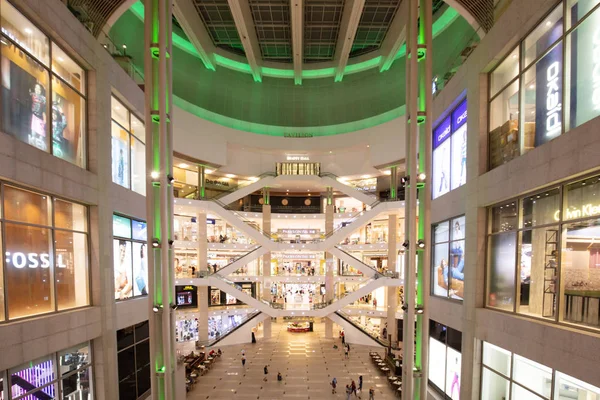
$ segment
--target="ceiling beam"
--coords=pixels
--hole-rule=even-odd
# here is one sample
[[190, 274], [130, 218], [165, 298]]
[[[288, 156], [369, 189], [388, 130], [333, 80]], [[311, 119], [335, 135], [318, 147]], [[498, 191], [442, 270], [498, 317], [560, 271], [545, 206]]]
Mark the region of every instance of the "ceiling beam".
[[401, 1], [401, 2], [393, 20], [392, 20], [385, 38], [381, 46], [381, 54], [382, 58], [380, 64], [380, 72], [387, 71], [391, 66], [402, 45], [406, 42], [406, 31], [408, 7], [408, 1]]
[[304, 15], [304, 0], [290, 0], [292, 39], [292, 46], [294, 70], [294, 80], [296, 85], [302, 85], [303, 52], [303, 35], [304, 29], [303, 25]]
[[200, 58], [207, 69], [216, 71], [216, 64], [214, 58], [215, 47], [204, 24], [201, 19], [196, 8], [191, 0], [173, 0], [173, 13], [180, 25], [198, 53]]
[[232, 15], [235, 22], [238, 33], [243, 45], [246, 57], [251, 69], [253, 78], [255, 82], [262, 82], [261, 66], [262, 62], [260, 47], [258, 41], [250, 6], [248, 0], [228, 0]]
[[335, 73], [335, 82], [341, 81], [343, 77], [345, 67], [346, 67], [363, 10], [365, 2], [365, 0], [349, 0], [345, 2], [335, 53], [334, 60], [336, 70]]

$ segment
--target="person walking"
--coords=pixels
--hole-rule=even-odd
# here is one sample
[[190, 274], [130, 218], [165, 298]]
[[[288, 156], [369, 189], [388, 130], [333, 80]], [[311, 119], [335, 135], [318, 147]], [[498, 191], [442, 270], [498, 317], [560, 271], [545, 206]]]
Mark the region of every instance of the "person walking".
[[350, 345], [348, 344], [346, 344], [346, 348], [347, 358], [349, 358], [350, 350]]
[[241, 358], [242, 366], [245, 367], [246, 359], [246, 358], [243, 354]]
[[373, 387], [372, 386], [369, 390], [369, 400], [374, 400], [374, 397], [375, 391]]
[[359, 376], [358, 391], [362, 393], [363, 381], [363, 376], [361, 375]]
[[336, 394], [337, 381], [338, 380], [334, 377], [331, 382], [332, 390], [332, 394]]
[[346, 347], [344, 347], [345, 359], [346, 359], [350, 358], [348, 356], [348, 347], [344, 346]]
[[346, 390], [347, 400], [351, 400], [350, 399], [352, 393], [352, 390], [350, 386], [351, 385], [346, 385]]
[[359, 396], [357, 394], [357, 388], [356, 384], [354, 380], [352, 380], [351, 383], [351, 391], [355, 396], [355, 397]]
[[341, 333], [342, 345], [345, 345], [345, 335], [343, 331]]
[[266, 382], [267, 382], [268, 370], [267, 365], [265, 365], [264, 370], [264, 379], [262, 379]]

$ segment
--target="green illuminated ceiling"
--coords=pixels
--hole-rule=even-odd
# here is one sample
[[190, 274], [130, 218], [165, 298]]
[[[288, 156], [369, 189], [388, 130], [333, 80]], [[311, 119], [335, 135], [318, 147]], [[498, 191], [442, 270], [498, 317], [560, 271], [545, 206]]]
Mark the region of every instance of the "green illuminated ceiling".
[[[334, 68], [303, 70], [303, 85], [294, 85], [292, 69], [262, 67], [262, 83], [255, 82], [251, 77], [249, 65], [215, 53], [216, 70], [207, 70], [193, 46], [183, 34], [174, 34], [173, 67], [175, 104], [183, 109], [211, 122], [248, 132], [282, 137], [286, 133], [309, 133], [315, 136], [333, 135], [368, 128], [404, 115], [405, 57], [405, 46], [401, 47], [394, 62], [389, 65], [381, 66], [379, 57], [346, 66], [342, 82], [334, 82]], [[475, 33], [469, 24], [450, 7], [436, 22], [433, 49], [433, 70], [435, 76], [443, 76]], [[113, 25], [110, 34], [116, 44], [127, 44], [127, 50], [137, 68], [143, 71], [143, 23], [140, 17], [144, 7], [138, 2]]]

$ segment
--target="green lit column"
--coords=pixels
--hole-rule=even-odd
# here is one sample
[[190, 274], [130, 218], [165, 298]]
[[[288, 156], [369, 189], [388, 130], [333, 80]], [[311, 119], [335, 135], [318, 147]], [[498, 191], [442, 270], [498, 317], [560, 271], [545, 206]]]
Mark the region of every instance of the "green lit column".
[[397, 166], [392, 166], [390, 169], [390, 199], [393, 200], [397, 200], [398, 196], [397, 190], [398, 188], [398, 177]]
[[206, 167], [203, 165], [199, 165], [198, 168], [198, 180], [197, 185], [198, 187], [197, 200], [204, 199], [206, 195]]
[[262, 189], [263, 199], [263, 205], [270, 205], [270, 191], [269, 187], [265, 187]]
[[173, 161], [172, 152], [173, 146], [171, 113], [172, 107], [172, 14], [172, 5], [170, 0], [145, 0], [145, 72], [146, 168], [149, 173], [147, 177], [147, 207], [148, 239], [151, 251], [148, 252], [149, 292], [151, 378], [152, 398], [156, 400], [175, 400], [175, 371], [176, 365], [175, 354], [173, 301], [174, 297], [174, 281], [172, 239], [173, 235]]

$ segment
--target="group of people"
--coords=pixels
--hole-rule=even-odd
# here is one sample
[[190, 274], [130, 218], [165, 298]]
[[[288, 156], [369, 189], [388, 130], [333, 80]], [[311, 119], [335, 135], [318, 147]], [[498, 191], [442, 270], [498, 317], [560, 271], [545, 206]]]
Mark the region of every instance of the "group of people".
[[[350, 400], [352, 393], [356, 397], [358, 397], [358, 393], [362, 394], [363, 384], [363, 378], [361, 374], [358, 379], [358, 387], [353, 379], [350, 384], [345, 385], [345, 392], [347, 396], [347, 400]], [[332, 390], [332, 394], [337, 394], [337, 379], [334, 377], [331, 382]], [[369, 390], [369, 400], [374, 400], [375, 391], [372, 386]]]
[[281, 268], [277, 266], [275, 271], [275, 275], [280, 275], [280, 274], [284, 275], [295, 274], [309, 276], [315, 276], [315, 266], [311, 265], [303, 265], [298, 262], [295, 266], [287, 263], [284, 263]]

